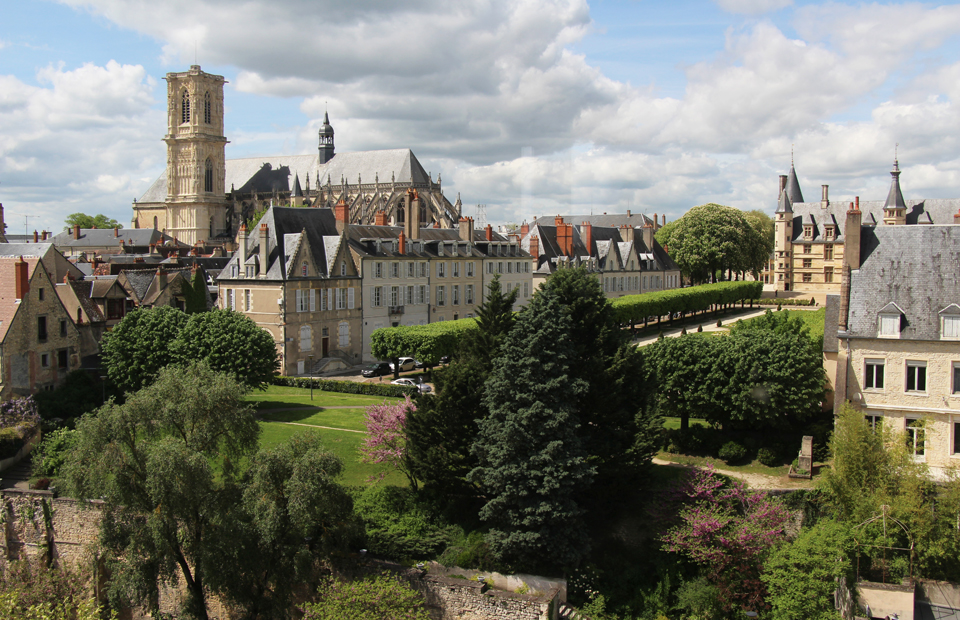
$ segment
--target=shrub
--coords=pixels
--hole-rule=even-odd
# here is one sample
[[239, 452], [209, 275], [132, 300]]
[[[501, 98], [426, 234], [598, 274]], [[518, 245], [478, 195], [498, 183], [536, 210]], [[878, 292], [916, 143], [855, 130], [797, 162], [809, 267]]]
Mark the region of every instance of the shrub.
[[699, 333], [703, 331], [703, 329], [702, 325], [698, 325], [697, 332]]
[[435, 556], [446, 548], [456, 534], [455, 528], [437, 522], [431, 511], [417, 502], [417, 494], [411, 489], [392, 486], [374, 486], [366, 489], [355, 498], [355, 511], [364, 525], [367, 549], [375, 554], [398, 560], [421, 559]]
[[716, 323], [717, 328], [722, 326], [722, 320], [720, 319], [718, 319]]
[[742, 445], [734, 441], [731, 441], [724, 444], [720, 449], [717, 456], [729, 464], [732, 464], [744, 461], [747, 456], [747, 449]]
[[61, 467], [65, 461], [67, 454], [76, 441], [77, 435], [76, 431], [65, 428], [60, 428], [46, 435], [33, 452], [33, 474], [48, 477], [57, 477]]
[[273, 380], [274, 385], [302, 388], [310, 388], [312, 383], [315, 390], [354, 394], [393, 397], [403, 397], [408, 395], [414, 397], [419, 395], [418, 388], [414, 387], [376, 383], [364, 383], [352, 381], [330, 380], [281, 376], [276, 376]]
[[776, 452], [768, 448], [764, 447], [759, 449], [757, 453], [757, 460], [762, 464], [769, 467], [775, 467], [781, 464], [781, 459], [779, 459]]

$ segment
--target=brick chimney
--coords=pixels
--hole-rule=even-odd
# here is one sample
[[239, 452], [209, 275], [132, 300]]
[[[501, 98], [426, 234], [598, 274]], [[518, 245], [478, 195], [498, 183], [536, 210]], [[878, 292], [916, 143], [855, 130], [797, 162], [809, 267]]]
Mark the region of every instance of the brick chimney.
[[41, 240], [44, 241], [48, 240], [50, 232], [44, 230], [42, 231], [41, 232]]
[[248, 246], [248, 230], [246, 225], [244, 222], [240, 227], [238, 234], [238, 248], [239, 266], [238, 271], [241, 276], [245, 275], [245, 262], [247, 258]]
[[659, 224], [659, 220], [658, 215], [656, 212], [653, 217], [653, 225], [655, 230], [659, 229], [660, 225]]
[[652, 252], [654, 247], [654, 236], [655, 230], [653, 226], [648, 224], [641, 229], [643, 242], [646, 247], [647, 252]]
[[557, 242], [559, 246], [561, 254], [568, 257], [573, 255], [572, 232], [572, 225], [570, 224], [563, 223], [562, 218], [556, 218], [560, 221], [557, 226]]
[[459, 236], [460, 240], [468, 242], [472, 241], [473, 226], [473, 222], [472, 218], [465, 217], [461, 217], [459, 221]]
[[165, 289], [167, 285], [167, 274], [162, 267], [157, 270], [158, 289], [161, 290]]
[[788, 175], [779, 175], [779, 180], [778, 201], [780, 196], [786, 188], [788, 179]]
[[117, 238], [119, 237], [119, 227], [114, 227], [114, 237]]
[[520, 230], [520, 234], [523, 236], [529, 233], [529, 226], [525, 221], [521, 226]]
[[826, 209], [829, 205], [829, 193], [828, 195], [829, 186], [823, 183], [822, 188], [821, 208]]
[[958, 211], [958, 213], [954, 215], [954, 224], [960, 224], [960, 211]]
[[[337, 231], [341, 234], [349, 228], [349, 208], [344, 199], [340, 199], [334, 208]], [[262, 228], [266, 226], [262, 224]]]
[[402, 255], [406, 254], [406, 237], [402, 229], [398, 237], [398, 252]]
[[487, 225], [485, 229], [485, 236], [487, 241], [493, 241], [493, 236], [492, 225], [488, 224]]
[[16, 299], [25, 299], [29, 291], [29, 277], [28, 264], [21, 255], [15, 263], [15, 291]]
[[555, 217], [555, 226], [559, 227], [559, 226], [563, 225], [564, 221], [563, 217], [559, 215], [558, 215], [556, 216]]
[[2, 203], [0, 203], [0, 234], [1, 234], [5, 233], [6, 227], [4, 220], [4, 216], [3, 207]]
[[35, 230], [33, 233], [33, 243], [38, 243], [39, 241], [39, 235], [38, 231]]
[[387, 216], [386, 212], [382, 211], [376, 211], [374, 218], [374, 224], [377, 226], [387, 226]]
[[[267, 223], [262, 223], [260, 226], [259, 237], [259, 260], [260, 264], [259, 271], [259, 275], [263, 276], [267, 273], [269, 256], [268, 249], [268, 235], [269, 229]], [[338, 230], [340, 230], [340, 221], [338, 218], [337, 223]], [[346, 205], [341, 201], [341, 202], [346, 210]], [[337, 209], [339, 210], [340, 204], [338, 204]]]
[[620, 229], [621, 238], [622, 238], [624, 242], [633, 242], [635, 239], [635, 227], [628, 225], [623, 225]]
[[580, 229], [580, 234], [588, 255], [593, 255], [592, 248], [592, 224], [588, 222], [582, 222]]
[[80, 227], [78, 224], [73, 226], [73, 236], [74, 240], [79, 240], [80, 238]]
[[532, 236], [529, 241], [529, 253], [534, 260], [534, 270], [538, 266], [540, 253], [539, 250], [539, 240], [537, 236]]
[[845, 240], [844, 245], [844, 263], [852, 270], [860, 269], [860, 255], [861, 235], [862, 213], [859, 209], [859, 198], [857, 197], [856, 203], [850, 203], [850, 207], [846, 215], [846, 219], [844, 231]]

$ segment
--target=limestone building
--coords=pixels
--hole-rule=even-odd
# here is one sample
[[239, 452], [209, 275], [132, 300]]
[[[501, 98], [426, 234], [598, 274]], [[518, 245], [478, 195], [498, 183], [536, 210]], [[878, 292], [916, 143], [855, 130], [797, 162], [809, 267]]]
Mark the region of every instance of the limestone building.
[[[827, 361], [835, 360], [835, 406], [848, 400], [862, 411], [872, 426], [886, 426], [902, 433], [915, 458], [926, 462], [936, 474], [960, 463], [960, 277], [960, 226], [948, 225], [908, 226], [863, 226], [861, 236], [851, 235], [846, 241], [846, 256], [840, 296], [829, 296], [824, 348]], [[852, 209], [845, 225], [855, 227], [862, 213]]]
[[335, 153], [335, 133], [327, 114], [319, 133], [318, 151], [314, 154], [260, 157], [226, 160], [223, 109], [223, 77], [205, 73], [195, 64], [188, 72], [167, 74], [168, 98], [167, 169], [133, 205], [133, 228], [154, 228], [191, 245], [198, 243], [232, 244], [242, 224], [272, 206], [303, 206], [332, 208], [342, 201], [347, 205], [351, 223], [372, 226], [376, 212], [385, 213], [389, 224], [401, 226], [405, 220], [404, 197], [408, 189], [416, 189], [422, 200], [421, 224], [454, 228], [461, 214], [459, 197], [454, 205], [443, 195], [439, 173], [435, 181], [408, 148], [347, 153]]
[[[846, 213], [852, 201], [834, 201], [830, 199], [828, 185], [821, 186], [821, 200], [817, 202], [805, 202], [793, 163], [789, 175], [780, 175], [778, 207], [775, 214], [775, 247], [773, 259], [773, 276], [776, 289], [781, 291], [840, 292], [840, 277], [848, 236], [860, 232], [848, 230]], [[920, 200], [905, 200], [901, 189], [899, 163], [895, 160], [891, 174], [891, 185], [886, 199], [882, 201], [860, 201], [858, 196], [852, 202], [862, 214], [861, 227], [932, 225], [951, 225], [957, 223], [960, 206], [960, 199]]]

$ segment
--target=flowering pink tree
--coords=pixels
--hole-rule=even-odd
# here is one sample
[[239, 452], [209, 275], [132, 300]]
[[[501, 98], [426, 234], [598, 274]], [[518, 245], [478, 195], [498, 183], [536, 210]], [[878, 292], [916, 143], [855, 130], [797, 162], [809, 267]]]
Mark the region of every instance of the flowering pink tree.
[[[360, 449], [362, 463], [383, 463], [405, 475], [415, 490], [419, 484], [408, 466], [406, 458], [406, 442], [405, 427], [408, 414], [416, 410], [416, 406], [407, 395], [405, 401], [392, 405], [385, 402], [367, 407], [365, 419], [367, 435]], [[378, 476], [381, 480], [389, 473], [385, 471]]]
[[707, 578], [719, 589], [721, 601], [727, 609], [742, 607], [756, 610], [767, 607], [765, 600], [766, 589], [760, 578], [763, 562], [769, 553], [785, 536], [785, 528], [789, 515], [783, 503], [763, 492], [750, 491], [738, 480], [726, 485], [711, 467], [696, 472], [684, 489], [688, 502], [680, 513], [681, 523], [671, 529], [661, 538], [667, 550], [684, 555], [707, 569]]

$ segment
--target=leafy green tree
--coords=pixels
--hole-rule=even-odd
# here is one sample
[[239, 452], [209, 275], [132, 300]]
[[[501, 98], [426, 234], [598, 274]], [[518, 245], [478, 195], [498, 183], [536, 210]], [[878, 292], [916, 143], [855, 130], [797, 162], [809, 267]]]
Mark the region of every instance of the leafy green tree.
[[508, 336], [486, 384], [484, 402], [490, 414], [480, 422], [480, 431], [473, 448], [481, 464], [469, 474], [469, 479], [481, 487], [486, 502], [479, 515], [492, 526], [487, 538], [493, 551], [503, 562], [514, 566], [535, 564], [545, 568], [573, 567], [579, 562], [588, 545], [582, 518], [584, 511], [576, 500], [590, 485], [594, 474], [580, 440], [580, 422], [576, 405], [587, 390], [587, 384], [569, 371], [577, 361], [570, 337], [573, 323], [555, 293], [548, 289], [537, 292]]
[[780, 547], [768, 558], [761, 577], [768, 590], [767, 602], [772, 607], [771, 616], [774, 620], [840, 620], [841, 616], [834, 606], [834, 593], [840, 580], [851, 582], [854, 576], [854, 541], [849, 527], [841, 523], [829, 521], [822, 521], [813, 527], [803, 530], [795, 540]]
[[102, 229], [123, 228], [122, 224], [117, 221], [102, 214], [92, 216], [82, 213], [72, 213], [65, 220], [65, 229], [71, 229], [78, 225], [83, 229], [88, 229], [95, 228]]
[[153, 381], [161, 369], [178, 360], [177, 356], [170, 348], [171, 343], [177, 338], [186, 323], [186, 315], [175, 308], [167, 306], [147, 309], [138, 309], [129, 313], [110, 331], [106, 333], [101, 341], [101, 360], [109, 378], [121, 391], [135, 392]]
[[770, 254], [765, 251], [764, 239], [748, 221], [743, 212], [734, 208], [711, 203], [692, 208], [679, 219], [669, 235], [669, 246], [670, 254], [678, 264], [685, 275], [690, 277], [696, 282], [703, 282], [714, 279], [717, 273], [759, 271]]
[[713, 420], [721, 419], [725, 412], [722, 394], [729, 381], [724, 369], [718, 363], [721, 339], [707, 334], [690, 334], [675, 338], [663, 338], [642, 349], [647, 361], [646, 368], [651, 374], [650, 380], [655, 386], [655, 400], [659, 412], [665, 416], [680, 417], [682, 430], [688, 430], [690, 416]]
[[205, 312], [209, 310], [209, 294], [205, 277], [205, 272], [199, 268], [194, 270], [190, 282], [183, 282], [181, 294], [185, 297], [185, 312], [188, 314], [194, 314], [200, 312]]
[[270, 381], [279, 368], [279, 356], [271, 335], [243, 314], [225, 309], [215, 309], [211, 311], [190, 315], [177, 338], [169, 346], [176, 359], [182, 362], [201, 360], [206, 362], [215, 370], [228, 373], [249, 387], [262, 388]]
[[430, 616], [427, 612], [421, 595], [396, 577], [386, 574], [381, 574], [351, 581], [329, 580], [318, 589], [319, 601], [305, 605], [304, 620], [382, 620], [387, 618], [398, 620], [429, 620]]
[[123, 405], [108, 403], [95, 415], [84, 416], [77, 425], [79, 436], [62, 472], [69, 493], [76, 498], [104, 498], [106, 506], [101, 523], [100, 542], [109, 555], [108, 564], [112, 577], [107, 588], [112, 601], [118, 604], [133, 602], [158, 612], [160, 584], [174, 585], [180, 578], [187, 592], [182, 614], [206, 620], [206, 601], [210, 591], [208, 583], [233, 565], [229, 548], [235, 541], [236, 506], [240, 495], [238, 465], [256, 449], [260, 429], [245, 400], [243, 387], [226, 375], [213, 372], [208, 366], [193, 364], [186, 368], [168, 367], [161, 370], [153, 384], [129, 396]]
[[517, 290], [505, 295], [500, 284], [498, 275], [489, 284], [484, 302], [477, 310], [477, 328], [464, 333], [454, 359], [446, 368], [434, 371], [435, 396], [420, 400], [417, 409], [408, 414], [406, 425], [408, 466], [416, 478], [423, 481], [425, 492], [447, 502], [476, 493], [476, 487], [467, 481], [467, 475], [479, 464], [470, 450], [478, 431], [477, 421], [487, 416], [482, 400], [485, 382], [490, 373], [493, 360], [499, 355], [502, 344], [515, 322], [513, 310]]
[[748, 222], [760, 235], [763, 241], [767, 255], [774, 251], [775, 239], [775, 222], [768, 214], [761, 210], [755, 210], [745, 211], [745, 216]]

